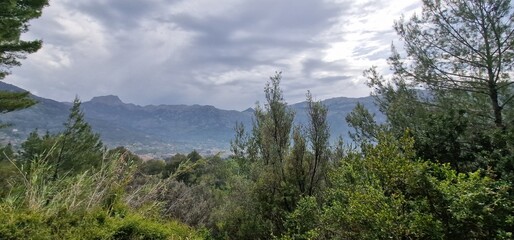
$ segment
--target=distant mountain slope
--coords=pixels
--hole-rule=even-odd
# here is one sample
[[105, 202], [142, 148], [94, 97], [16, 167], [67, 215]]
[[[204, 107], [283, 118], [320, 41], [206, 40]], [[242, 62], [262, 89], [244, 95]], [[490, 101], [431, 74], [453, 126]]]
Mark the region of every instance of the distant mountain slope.
[[211, 106], [191, 105], [193, 106], [179, 105], [139, 106], [132, 104], [127, 104], [123, 103], [117, 97], [111, 96], [94, 98], [90, 101], [83, 103], [84, 112], [96, 131], [101, 132], [104, 139], [109, 142], [125, 143], [129, 140], [136, 142], [150, 141], [148, 142], [160, 141], [167, 143], [173, 143], [177, 145], [188, 145], [194, 148], [227, 149], [229, 140], [233, 135], [233, 128], [236, 121], [245, 122], [250, 122], [251, 114], [235, 111], [221, 110]]
[[[215, 153], [229, 148], [229, 143], [234, 134], [233, 129], [236, 122], [243, 122], [249, 129], [254, 110], [250, 108], [244, 111], [224, 110], [218, 109], [212, 106], [188, 105], [158, 105], [140, 106], [123, 102], [116, 96], [110, 95], [108, 96], [96, 97], [82, 104], [86, 119], [92, 126], [95, 131], [100, 133], [104, 142], [112, 147], [123, 145], [139, 153], [150, 153], [159, 155], [190, 151], [194, 149], [200, 150], [205, 153]], [[56, 132], [62, 129], [70, 108], [70, 104], [33, 96], [39, 103], [28, 109], [0, 115], [0, 121], [14, 124], [12, 128], [0, 129], [1, 139], [15, 143], [23, 141], [30, 132], [37, 128], [41, 132], [47, 131]], [[371, 97], [357, 98], [346, 98], [342, 97], [322, 101], [329, 109], [328, 121], [331, 126], [332, 139], [336, 139], [341, 134], [347, 137], [348, 127], [345, 121], [345, 117], [354, 107], [356, 103], [360, 102], [373, 112], [377, 112]], [[306, 102], [290, 105], [296, 113], [296, 123], [307, 123]], [[19, 91], [23, 90], [12, 85], [0, 82], [0, 90]]]
[[[0, 130], [2, 134], [2, 141], [9, 141], [13, 143], [19, 143], [26, 138], [27, 135], [36, 128], [42, 131], [46, 131], [55, 132], [63, 128], [63, 124], [67, 117], [69, 108], [67, 104], [48, 99], [47, 99], [32, 95], [32, 96], [38, 103], [32, 107], [18, 111], [0, 115], [0, 121], [3, 123], [9, 123], [14, 125]], [[13, 85], [2, 82], [0, 82], [0, 90], [20, 92], [24, 90]]]
[[[328, 107], [328, 113], [327, 120], [330, 126], [331, 140], [335, 141], [339, 136], [343, 136], [345, 141], [349, 142], [348, 132], [350, 129], [345, 119], [348, 114], [352, 111], [358, 102], [362, 104], [373, 113], [377, 114], [377, 121], [382, 123], [385, 119], [382, 114], [379, 113], [377, 107], [374, 103], [373, 97], [351, 98], [339, 97], [337, 98], [333, 98], [322, 101], [324, 105]], [[308, 123], [307, 104], [306, 102], [290, 105], [296, 112], [295, 120], [297, 123], [306, 124]]]

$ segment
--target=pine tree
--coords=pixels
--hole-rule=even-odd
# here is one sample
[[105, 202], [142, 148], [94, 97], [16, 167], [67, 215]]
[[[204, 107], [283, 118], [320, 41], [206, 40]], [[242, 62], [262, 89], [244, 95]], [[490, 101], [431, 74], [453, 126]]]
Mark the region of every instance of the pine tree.
[[28, 22], [32, 19], [37, 18], [41, 15], [43, 8], [48, 5], [48, 0], [2, 0], [0, 3], [0, 79], [2, 79], [9, 73], [8, 69], [14, 66], [19, 66], [20, 64], [19, 59], [24, 58], [26, 54], [34, 53], [41, 48], [42, 41], [38, 40], [30, 41], [21, 40], [20, 38], [21, 34], [27, 32], [29, 26]]
[[514, 64], [514, 15], [510, 0], [479, 0], [475, 1], [455, 0], [424, 0], [421, 14], [413, 16], [407, 20], [403, 18], [395, 23], [395, 29], [403, 43], [404, 51], [398, 51], [393, 47], [393, 53], [389, 60], [393, 75], [391, 79], [385, 79], [373, 68], [365, 72], [369, 80], [368, 85], [373, 88], [380, 111], [387, 117], [387, 124], [381, 127], [375, 125], [366, 112], [356, 109], [349, 119], [356, 129], [356, 137], [374, 138], [378, 129], [389, 129], [398, 137], [408, 129], [415, 140], [415, 148], [418, 155], [425, 159], [441, 162], [447, 162], [460, 171], [467, 171], [479, 168], [492, 169], [501, 175], [514, 169], [512, 135], [514, 128], [513, 122], [509, 120], [514, 113], [514, 91], [511, 77]]
[[30, 107], [36, 103], [36, 101], [31, 98], [29, 94], [29, 92], [14, 92], [0, 91], [0, 113], [5, 113]]
[[99, 167], [102, 161], [104, 148], [99, 134], [93, 132], [91, 126], [85, 121], [83, 112], [80, 110], [81, 103], [79, 99], [75, 97], [68, 119], [64, 124], [65, 129], [63, 133], [60, 135], [58, 147], [58, 154], [55, 165], [55, 171], [54, 178], [57, 178], [58, 174], [69, 171], [74, 172], [78, 172], [89, 169], [93, 167]]
[[395, 29], [403, 41], [409, 63], [397, 52], [393, 50], [393, 55], [390, 60], [397, 77], [410, 80], [418, 84], [422, 84], [433, 90], [449, 90], [463, 92], [476, 98], [484, 98], [487, 102], [487, 109], [481, 110], [483, 115], [492, 120], [495, 126], [500, 129], [505, 129], [507, 122], [505, 122], [505, 109], [508, 108], [514, 98], [514, 93], [510, 87], [514, 82], [510, 79], [511, 71], [514, 66], [513, 52], [514, 48], [514, 15], [510, 0], [479, 0], [475, 1], [459, 0], [424, 0], [421, 16], [414, 16], [407, 21], [401, 20], [395, 23]]
[[[24, 59], [26, 54], [33, 53], [40, 49], [42, 44], [41, 40], [27, 41], [20, 39], [21, 34], [28, 31], [28, 23], [31, 19], [38, 18], [41, 14], [44, 7], [48, 5], [48, 0], [2, 0], [0, 3], [0, 81], [9, 73], [9, 69], [20, 64], [19, 59]], [[28, 92], [16, 92], [0, 91], [0, 113], [4, 113], [22, 109], [32, 106], [37, 102], [30, 97]], [[0, 125], [1, 127], [7, 125]]]

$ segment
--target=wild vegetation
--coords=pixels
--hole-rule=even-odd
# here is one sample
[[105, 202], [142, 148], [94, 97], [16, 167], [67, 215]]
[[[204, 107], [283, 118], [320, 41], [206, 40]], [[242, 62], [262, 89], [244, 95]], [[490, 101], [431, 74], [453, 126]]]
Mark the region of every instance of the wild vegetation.
[[381, 110], [388, 120], [380, 125], [363, 106], [358, 105], [346, 119], [355, 129], [350, 133], [354, 141], [351, 145], [340, 141], [331, 145], [327, 120], [327, 107], [314, 99], [309, 91], [306, 95], [309, 120], [305, 125], [294, 125], [295, 113], [288, 107], [280, 87], [281, 72], [271, 76], [265, 87], [265, 104], [256, 107], [253, 126], [235, 125], [230, 157], [202, 156], [195, 150], [187, 155], [177, 154], [166, 159], [144, 161], [122, 147], [108, 151], [83, 117], [79, 100], [75, 100], [63, 132], [41, 136], [36, 129], [16, 153], [10, 145], [2, 147], [0, 161], [0, 181], [3, 186], [0, 193], [0, 239], [201, 239], [512, 239], [514, 230], [514, 143], [512, 70], [514, 46], [514, 14], [509, 0], [452, 1], [423, 0], [422, 15], [397, 21], [394, 26], [405, 46], [404, 53], [394, 49], [389, 62], [394, 71], [391, 79], [385, 79], [374, 67], [365, 72]]

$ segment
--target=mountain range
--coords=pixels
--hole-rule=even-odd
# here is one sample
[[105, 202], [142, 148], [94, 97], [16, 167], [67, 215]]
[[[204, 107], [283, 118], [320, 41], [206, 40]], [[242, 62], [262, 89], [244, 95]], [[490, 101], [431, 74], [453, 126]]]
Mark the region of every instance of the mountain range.
[[[234, 135], [234, 127], [237, 122], [242, 122], [248, 129], [252, 126], [253, 108], [244, 111], [226, 110], [219, 109], [213, 106], [197, 105], [153, 105], [141, 106], [129, 103], [125, 103], [115, 95], [95, 97], [88, 101], [82, 102], [82, 108], [87, 122], [91, 124], [94, 131], [100, 133], [103, 141], [108, 147], [124, 146], [140, 155], [165, 156], [176, 153], [187, 153], [194, 149], [204, 154], [228, 153], [230, 141]], [[30, 108], [0, 115], [0, 122], [13, 124], [11, 127], [0, 129], [0, 138], [4, 143], [11, 142], [16, 146], [25, 140], [29, 133], [36, 129], [41, 133], [48, 131], [54, 133], [63, 129], [63, 124], [67, 118], [72, 103], [62, 102], [31, 95], [38, 103]], [[341, 136], [347, 140], [349, 128], [344, 118], [355, 106], [359, 102], [379, 117], [378, 121], [382, 121], [384, 117], [379, 114], [372, 97], [354, 98], [339, 97], [322, 101], [329, 109], [327, 118], [330, 125], [332, 141]], [[303, 124], [307, 123], [307, 102], [301, 102], [296, 104], [289, 105], [296, 113], [295, 122]], [[15, 91], [25, 91], [20, 88], [0, 81], [0, 90]]]

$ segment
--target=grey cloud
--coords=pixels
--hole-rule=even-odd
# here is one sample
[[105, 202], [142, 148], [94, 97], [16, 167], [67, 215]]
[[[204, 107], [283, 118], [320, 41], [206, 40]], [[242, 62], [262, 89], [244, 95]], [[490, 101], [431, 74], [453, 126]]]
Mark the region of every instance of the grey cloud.
[[[236, 69], [250, 69], [256, 66], [265, 65], [272, 65], [277, 70], [287, 70], [288, 66], [278, 62], [300, 51], [310, 50], [321, 51], [327, 44], [308, 41], [311, 37], [321, 33], [333, 24], [333, 19], [342, 12], [341, 6], [325, 5], [320, 1], [297, 1], [293, 4], [284, 0], [277, 3], [269, 1], [254, 1], [240, 10], [236, 16], [204, 19], [197, 19], [191, 16], [181, 15], [172, 17], [167, 20], [179, 24], [182, 28], [201, 33], [194, 41], [196, 47], [189, 52], [189, 60], [194, 67], [203, 68], [214, 65], [218, 66], [218, 72], [228, 71]], [[207, 88], [212, 87], [213, 83], [205, 83], [194, 79], [190, 81], [200, 88]], [[252, 37], [237, 39], [232, 38], [239, 31], [252, 33]], [[246, 83], [245, 78], [228, 83], [232, 85]], [[277, 49], [276, 52], [269, 49]], [[264, 84], [264, 78], [260, 84]]]
[[[291, 51], [308, 48], [322, 48], [322, 44], [309, 42], [309, 38], [328, 28], [332, 23], [330, 19], [339, 15], [342, 10], [332, 6], [326, 6], [320, 1], [249, 1], [249, 3], [239, 10], [238, 15], [226, 17], [199, 19], [186, 15], [174, 16], [167, 20], [176, 23], [183, 28], [201, 33], [194, 41], [197, 52], [202, 53], [205, 60], [210, 61], [209, 56], [227, 53], [236, 52], [243, 58], [252, 58], [251, 52], [271, 47], [276, 48], [282, 48]], [[238, 31], [251, 33], [251, 37], [238, 39], [232, 38]]]
[[186, 14], [180, 14], [176, 16], [171, 16], [168, 20], [180, 23], [180, 25], [185, 27], [199, 30], [206, 33], [210, 28], [216, 32], [229, 32], [235, 29], [241, 29], [251, 31], [258, 34], [271, 35], [275, 36], [290, 33], [297, 31], [303, 34], [311, 34], [325, 28], [331, 24], [334, 18], [340, 15], [344, 6], [332, 4], [322, 1], [279, 1], [264, 0], [260, 1], [249, 1], [244, 5], [233, 15], [209, 18], [199, 19]]
[[[13, 81], [46, 97], [69, 101], [76, 93], [86, 100], [96, 95], [117, 94], [125, 101], [140, 104], [207, 104], [229, 109], [244, 109], [252, 105], [257, 100], [262, 100], [262, 92], [266, 79], [277, 70], [284, 70], [284, 86], [289, 103], [303, 100], [308, 89], [319, 92], [319, 96], [330, 96], [340, 93], [333, 88], [357, 86], [352, 63], [345, 60], [328, 61], [322, 58], [333, 41], [339, 41], [346, 33], [343, 29], [335, 33], [328, 32], [343, 20], [367, 14], [389, 1], [379, 1], [358, 12], [360, 5], [355, 1], [333, 3], [328, 1], [260, 0], [237, 1], [237, 6], [225, 13], [200, 16], [184, 11], [176, 13], [169, 8], [184, 1], [153, 0], [75, 0], [75, 1], [51, 2], [52, 14], [43, 14], [42, 18], [35, 21], [30, 33], [43, 39], [46, 44], [61, 49], [72, 62], [67, 66], [43, 71], [41, 65], [49, 57], [43, 54], [29, 57], [22, 67], [14, 71]], [[63, 29], [59, 17], [68, 16], [74, 17], [74, 13], [85, 15], [85, 20], [100, 24], [103, 32], [91, 32], [96, 30], [86, 29], [78, 33], [69, 28]], [[382, 51], [369, 55], [376, 46], [364, 44], [354, 49], [355, 54], [372, 60], [382, 58]], [[389, 38], [394, 36], [390, 31], [373, 34], [369, 41], [384, 42], [390, 44]], [[336, 72], [330, 76], [319, 76], [320, 72]], [[97, 39], [90, 39], [88, 34], [98, 34]], [[100, 49], [107, 53], [99, 54]]]
[[320, 78], [319, 80], [320, 84], [324, 84], [328, 83], [328, 84], [341, 81], [344, 80], [350, 80], [354, 77], [352, 76], [334, 76], [332, 77], [328, 77]]
[[111, 29], [123, 29], [132, 28], [135, 26], [139, 25], [139, 21], [144, 18], [152, 17], [151, 13], [160, 5], [166, 2], [154, 2], [153, 5], [151, 1], [139, 0], [92, 0], [88, 1], [73, 1], [68, 3], [69, 7], [81, 12], [85, 13], [98, 20]]
[[311, 58], [307, 59], [302, 62], [303, 68], [303, 75], [308, 78], [312, 78], [314, 72], [323, 70], [326, 71], [342, 72], [345, 66], [348, 66], [349, 64], [343, 61], [341, 61], [327, 62], [319, 59]]

